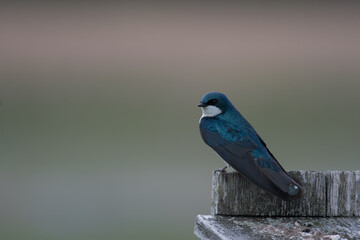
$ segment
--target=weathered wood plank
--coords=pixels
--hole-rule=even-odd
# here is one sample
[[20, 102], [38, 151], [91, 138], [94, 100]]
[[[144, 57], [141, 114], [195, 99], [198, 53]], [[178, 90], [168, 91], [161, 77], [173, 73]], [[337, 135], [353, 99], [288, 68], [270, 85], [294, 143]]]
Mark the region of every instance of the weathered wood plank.
[[360, 171], [333, 171], [328, 173], [328, 179], [327, 190], [328, 194], [327, 207], [327, 216], [359, 216], [360, 200]]
[[313, 216], [317, 217], [336, 216], [360, 216], [360, 171], [326, 171], [322, 172], [308, 171], [290, 171], [289, 175], [300, 181], [303, 186], [302, 196], [290, 202], [285, 202], [262, 190], [236, 172], [225, 173], [217, 172], [213, 173], [211, 214], [216, 215], [253, 216]]
[[228, 240], [237, 239], [255, 239], [262, 240], [275, 239], [279, 240], [296, 239], [321, 239], [325, 240], [338, 239], [346, 239], [351, 240], [360, 239], [360, 218], [354, 217], [325, 218], [319, 217], [270, 217], [231, 217], [215, 216], [197, 215], [194, 231], [195, 235], [202, 239], [217, 240], [224, 239]]

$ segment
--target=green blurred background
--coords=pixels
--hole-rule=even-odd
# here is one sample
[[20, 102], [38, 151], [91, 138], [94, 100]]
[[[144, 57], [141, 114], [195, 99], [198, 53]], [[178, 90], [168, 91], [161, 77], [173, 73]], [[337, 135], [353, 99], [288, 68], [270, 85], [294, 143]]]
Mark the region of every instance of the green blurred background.
[[210, 214], [211, 171], [224, 165], [217, 155], [202, 142], [198, 128], [200, 112], [196, 105], [207, 91], [219, 91], [227, 94], [234, 104], [256, 129], [286, 169], [327, 170], [360, 170], [360, 163], [358, 155], [360, 123], [360, 15], [357, 7], [349, 6], [245, 6], [154, 6], [105, 4], [101, 5], [13, 5], [3, 5], [0, 11], [0, 145], [0, 239], [196, 239], [193, 233], [194, 220], [197, 214]]

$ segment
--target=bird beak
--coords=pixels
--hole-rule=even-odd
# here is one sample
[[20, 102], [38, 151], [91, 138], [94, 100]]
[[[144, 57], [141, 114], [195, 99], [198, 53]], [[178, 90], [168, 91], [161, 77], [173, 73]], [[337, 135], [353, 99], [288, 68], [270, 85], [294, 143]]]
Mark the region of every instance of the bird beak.
[[206, 107], [208, 105], [205, 103], [200, 103], [200, 104], [196, 106], [200, 107]]

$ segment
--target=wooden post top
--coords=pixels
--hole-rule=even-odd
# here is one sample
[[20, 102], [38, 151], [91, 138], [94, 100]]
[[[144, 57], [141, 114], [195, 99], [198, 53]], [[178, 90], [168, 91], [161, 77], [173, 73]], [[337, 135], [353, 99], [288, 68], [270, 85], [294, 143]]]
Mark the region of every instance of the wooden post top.
[[237, 172], [224, 173], [218, 172], [213, 172], [211, 213], [215, 215], [240, 216], [265, 216], [296, 217], [341, 217], [360, 216], [360, 171], [322, 171], [320, 172], [299, 170], [301, 171], [290, 171], [289, 175], [300, 181], [303, 187], [302, 195], [298, 198], [288, 202], [283, 201], [268, 193], [256, 186]]

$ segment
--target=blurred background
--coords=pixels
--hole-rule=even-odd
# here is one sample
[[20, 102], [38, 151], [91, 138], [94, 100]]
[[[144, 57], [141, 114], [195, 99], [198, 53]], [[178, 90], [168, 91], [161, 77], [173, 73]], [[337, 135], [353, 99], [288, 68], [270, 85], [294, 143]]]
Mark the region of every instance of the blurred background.
[[211, 171], [225, 165], [214, 152], [202, 142], [198, 128], [201, 111], [196, 106], [204, 94], [211, 90], [226, 93], [233, 103], [255, 128], [286, 170], [351, 170], [360, 169], [358, 153], [360, 128], [360, 10], [354, 5], [309, 6], [275, 4], [269, 5], [184, 5], [106, 4], [13, 4], [1, 5], [0, 17], [0, 239], [7, 239], [195, 239], [193, 228], [196, 214], [210, 214]]

